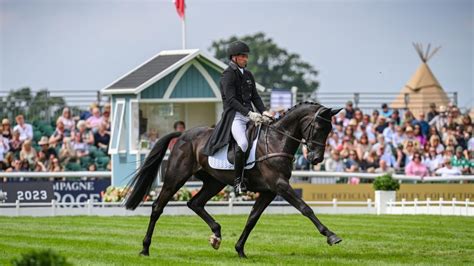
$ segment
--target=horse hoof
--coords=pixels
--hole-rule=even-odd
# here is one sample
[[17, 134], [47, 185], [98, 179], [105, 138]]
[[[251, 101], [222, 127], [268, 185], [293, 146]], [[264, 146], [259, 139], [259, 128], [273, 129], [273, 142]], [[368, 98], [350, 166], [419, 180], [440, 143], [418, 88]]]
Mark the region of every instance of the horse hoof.
[[138, 254], [141, 256], [149, 256], [149, 252], [144, 250], [143, 250]]
[[218, 250], [220, 246], [221, 242], [221, 238], [216, 236], [215, 234], [214, 234], [210, 236], [209, 241], [212, 247], [216, 250]]
[[335, 234], [332, 235], [327, 238], [327, 243], [331, 246], [339, 243], [343, 240], [340, 238]]
[[247, 259], [247, 257], [243, 251], [237, 251], [239, 256], [239, 258], [243, 259]]

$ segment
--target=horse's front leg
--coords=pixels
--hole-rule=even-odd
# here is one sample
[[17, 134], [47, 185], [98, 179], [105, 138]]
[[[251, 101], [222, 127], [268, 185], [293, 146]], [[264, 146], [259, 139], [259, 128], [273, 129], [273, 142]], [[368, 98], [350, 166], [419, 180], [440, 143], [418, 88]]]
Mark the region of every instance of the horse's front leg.
[[261, 192], [255, 203], [249, 216], [248, 220], [244, 229], [238, 241], [235, 246], [236, 250], [240, 258], [246, 258], [244, 251], [244, 246], [247, 239], [249, 235], [259, 219], [261, 215], [266, 208], [271, 202], [275, 198], [276, 194], [272, 192]]
[[331, 231], [324, 225], [319, 220], [315, 215], [311, 207], [309, 206], [300, 198], [298, 196], [286, 179], [279, 179], [277, 183], [277, 190], [278, 194], [282, 196], [286, 200], [293, 206], [297, 209], [305, 216], [309, 218], [317, 228], [319, 232], [323, 235], [327, 237], [327, 243], [330, 245], [336, 244], [342, 241], [336, 234]]

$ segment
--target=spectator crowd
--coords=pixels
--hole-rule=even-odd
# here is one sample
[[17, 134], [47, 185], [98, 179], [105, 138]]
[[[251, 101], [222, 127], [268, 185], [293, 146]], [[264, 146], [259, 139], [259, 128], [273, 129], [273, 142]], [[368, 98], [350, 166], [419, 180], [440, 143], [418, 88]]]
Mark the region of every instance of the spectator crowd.
[[108, 147], [110, 142], [111, 112], [109, 103], [102, 107], [102, 112], [97, 104], [91, 104], [90, 109], [75, 116], [68, 107], [63, 108], [61, 115], [52, 122], [40, 121], [26, 121], [22, 114], [16, 116], [14, 123], [7, 118], [3, 118], [0, 139], [0, 171], [10, 172], [29, 171], [39, 172], [84, 171], [110, 170], [111, 164], [108, 152]]
[[[473, 126], [471, 118], [468, 114], [461, 114], [459, 108], [454, 105], [436, 107], [435, 103], [431, 103], [429, 112], [425, 113], [421, 112], [416, 114], [409, 110], [403, 110], [403, 113], [398, 110], [389, 108], [388, 104], [382, 104], [381, 110], [374, 110], [371, 114], [354, 107], [350, 100], [344, 109], [337, 115], [333, 117], [333, 130], [328, 137], [325, 153], [325, 160], [317, 166], [311, 166], [307, 159], [308, 150], [303, 146], [298, 152], [295, 168], [299, 170], [311, 169], [339, 172], [394, 173], [422, 176], [474, 174], [474, 147]], [[360, 182], [356, 177], [353, 182]]]

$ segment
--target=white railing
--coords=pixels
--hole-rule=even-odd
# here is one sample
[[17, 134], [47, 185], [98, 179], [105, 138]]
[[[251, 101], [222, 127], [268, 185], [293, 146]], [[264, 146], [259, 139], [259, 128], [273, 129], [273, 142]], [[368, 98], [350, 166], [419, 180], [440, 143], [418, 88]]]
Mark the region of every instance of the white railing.
[[[112, 172], [108, 171], [89, 172], [87, 171], [78, 171], [76, 172], [1, 172], [0, 177], [11, 178], [51, 178], [49, 177], [58, 178], [70, 178], [74, 177], [97, 178], [112, 178]], [[337, 172], [315, 171], [305, 171], [297, 170], [292, 172], [292, 177], [330, 178], [349, 178], [354, 177], [373, 180], [384, 173], [357, 173]], [[417, 181], [421, 182], [446, 181], [474, 181], [474, 175], [470, 175], [448, 176], [444, 177], [438, 176], [430, 176], [426, 177], [402, 175], [395, 174], [391, 176], [396, 180], [403, 181]], [[188, 182], [188, 184], [202, 184], [202, 182]]]
[[387, 214], [410, 214], [417, 215], [415, 214], [438, 215], [446, 215], [469, 216], [474, 216], [474, 202], [470, 202], [470, 199], [466, 199], [465, 201], [457, 201], [455, 197], [451, 200], [445, 200], [441, 197], [439, 200], [433, 201], [429, 198], [424, 201], [419, 201], [418, 199], [414, 199], [414, 201], [406, 201], [404, 198], [400, 201], [391, 201], [391, 200], [387, 202]]
[[[81, 203], [61, 203], [54, 200], [53, 201], [44, 203], [29, 203], [16, 201], [15, 203], [0, 203], [0, 216], [60, 216], [83, 215], [114, 216], [150, 215], [152, 202], [146, 202], [141, 205], [134, 211], [126, 210], [122, 203], [98, 202], [89, 201]], [[354, 202], [340, 201], [334, 199], [331, 201], [317, 201], [307, 202], [313, 209], [317, 213], [340, 214], [375, 214], [375, 206], [372, 200]], [[229, 201], [211, 201], [206, 204], [206, 210], [212, 214], [230, 215], [235, 214], [249, 214], [255, 201], [236, 201], [230, 198]], [[182, 201], [170, 201], [164, 211], [164, 215], [194, 215], [195, 213], [187, 207], [186, 202]], [[299, 213], [296, 209], [285, 201], [273, 201], [264, 212], [274, 214], [292, 214]]]

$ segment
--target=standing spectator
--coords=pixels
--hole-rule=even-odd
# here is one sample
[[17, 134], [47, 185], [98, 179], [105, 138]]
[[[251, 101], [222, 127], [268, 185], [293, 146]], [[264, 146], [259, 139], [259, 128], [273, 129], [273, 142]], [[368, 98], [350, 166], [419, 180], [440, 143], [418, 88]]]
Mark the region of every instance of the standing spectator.
[[22, 148], [20, 154], [20, 160], [27, 160], [29, 164], [30, 165], [34, 165], [37, 157], [36, 149], [32, 148], [32, 142], [31, 140], [27, 140], [23, 143]]
[[[87, 126], [87, 128], [91, 129], [94, 132], [96, 132], [100, 126], [102, 122], [102, 117], [100, 111], [98, 107], [96, 107], [92, 109], [92, 116], [91, 116], [86, 120]], [[106, 130], [107, 128], [108, 124], [107, 126], [106, 124]]]
[[10, 122], [9, 120], [5, 118], [6, 119], [2, 119], [2, 130], [1, 135], [6, 139], [9, 141], [13, 138], [12, 137], [13, 132], [11, 127]]
[[70, 131], [65, 129], [64, 124], [61, 119], [56, 122], [56, 126], [57, 125], [55, 130], [51, 136], [49, 140], [49, 143], [56, 147], [56, 146], [60, 146], [63, 142], [64, 138], [68, 137], [69, 138], [71, 137], [71, 133]]
[[65, 132], [66, 131], [69, 132], [70, 135], [74, 134], [75, 128], [75, 122], [72, 118], [71, 112], [69, 108], [68, 107], [64, 107], [66, 108], [63, 108], [62, 115], [57, 119], [56, 123], [57, 125], [60, 120], [63, 123]]
[[381, 114], [384, 117], [388, 119], [389, 118], [390, 118], [393, 112], [388, 106], [386, 103], [383, 103], [381, 106], [382, 109]]
[[438, 112], [436, 110], [436, 105], [435, 103], [431, 103], [430, 106], [430, 110], [427, 114], [427, 122], [431, 122], [432, 119], [438, 115]]
[[439, 114], [432, 119], [429, 123], [430, 126], [433, 126], [433, 124], [436, 128], [437, 132], [442, 132], [442, 128], [447, 124], [447, 120], [446, 107], [444, 106], [440, 106], [439, 109]]
[[18, 130], [14, 130], [13, 133], [13, 137], [10, 142], [10, 151], [14, 153], [15, 154], [19, 153], [21, 149], [23, 143], [24, 142], [20, 140], [20, 133]]
[[349, 120], [353, 118], [354, 116], [354, 110], [352, 101], [348, 101], [346, 102], [345, 111], [345, 118], [349, 119]]
[[422, 157], [420, 153], [419, 152], [415, 152], [412, 160], [405, 168], [405, 174], [408, 175], [412, 175], [419, 176], [423, 177], [428, 176], [429, 173], [427, 167], [422, 162]]
[[20, 134], [20, 139], [22, 142], [28, 139], [28, 140], [32, 140], [33, 136], [33, 130], [31, 125], [26, 123], [25, 123], [23, 115], [18, 115], [16, 118], [17, 125], [15, 126], [13, 130], [18, 130], [18, 131]]
[[340, 156], [339, 152], [337, 150], [333, 150], [331, 153], [331, 157], [326, 160], [325, 163], [325, 170], [331, 172], [343, 172], [344, 170], [344, 164], [341, 159]]
[[438, 175], [441, 175], [442, 177], [446, 177], [454, 175], [461, 175], [461, 171], [457, 168], [452, 166], [451, 161], [452, 160], [448, 157], [445, 157], [444, 160], [444, 167], [443, 167], [439, 169], [434, 172]]
[[97, 146], [97, 147], [105, 152], [107, 152], [110, 141], [110, 133], [106, 130], [107, 128], [107, 124], [105, 123], [101, 123], [99, 128], [97, 132], [94, 134], [95, 146]]
[[[175, 131], [180, 132], [184, 132], [186, 128], [185, 125], [186, 124], [182, 121], [178, 121], [174, 123], [173, 127]], [[168, 149], [171, 150], [173, 150], [172, 149], [176, 143], [178, 139], [178, 136], [177, 138], [173, 138], [170, 142], [168, 146]]]

